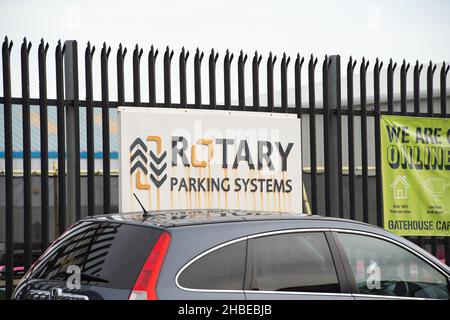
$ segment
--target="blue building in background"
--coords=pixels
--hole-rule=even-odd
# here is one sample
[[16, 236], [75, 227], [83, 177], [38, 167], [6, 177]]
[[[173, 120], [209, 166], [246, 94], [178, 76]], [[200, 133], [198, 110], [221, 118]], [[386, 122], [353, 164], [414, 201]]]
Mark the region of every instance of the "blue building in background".
[[[14, 171], [20, 173], [22, 168], [23, 148], [22, 113], [22, 105], [13, 105], [13, 145]], [[39, 106], [31, 106], [30, 117], [31, 130], [32, 170], [39, 171], [40, 167], [40, 119]], [[48, 133], [49, 169], [51, 170], [56, 167], [58, 152], [57, 127], [57, 114], [56, 107], [48, 106]], [[111, 170], [118, 170], [118, 153], [119, 147], [118, 132], [117, 109], [110, 109], [110, 144]], [[101, 110], [95, 107], [94, 112], [94, 137], [95, 163], [96, 171], [102, 171], [102, 125]], [[80, 108], [79, 116], [80, 122], [80, 156], [81, 160], [80, 165], [82, 171], [86, 169], [87, 148], [86, 125], [86, 113], [85, 108]], [[4, 148], [4, 135], [0, 133], [0, 171], [4, 171], [4, 159], [5, 155]], [[0, 108], [0, 132], [4, 132], [3, 108]]]

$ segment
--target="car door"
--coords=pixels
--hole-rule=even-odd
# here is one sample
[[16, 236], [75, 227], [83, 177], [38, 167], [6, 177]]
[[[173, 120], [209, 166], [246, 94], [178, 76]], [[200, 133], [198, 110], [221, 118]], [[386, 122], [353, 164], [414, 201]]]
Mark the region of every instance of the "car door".
[[416, 253], [410, 248], [392, 239], [378, 235], [353, 231], [338, 231], [333, 233], [343, 254], [343, 260], [347, 267], [348, 273], [352, 275], [350, 281], [355, 284], [354, 297], [359, 300], [378, 299], [449, 299], [449, 289], [448, 276], [441, 270]]
[[251, 236], [248, 242], [248, 251], [245, 290], [246, 300], [278, 299], [289, 300], [293, 299], [306, 300], [339, 299], [354, 300], [347, 287], [347, 281], [340, 266], [340, 258], [332, 254], [330, 247], [334, 242], [330, 242], [324, 231], [298, 230], [287, 230]]

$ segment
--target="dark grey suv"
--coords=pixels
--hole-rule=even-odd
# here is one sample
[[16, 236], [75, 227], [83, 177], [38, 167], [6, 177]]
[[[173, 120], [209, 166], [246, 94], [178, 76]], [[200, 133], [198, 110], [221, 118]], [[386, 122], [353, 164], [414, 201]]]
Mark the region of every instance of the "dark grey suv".
[[223, 210], [158, 211], [147, 215], [139, 213], [97, 216], [77, 222], [45, 252], [21, 281], [14, 293], [14, 299], [233, 299], [247, 300], [262, 299], [449, 299], [449, 287], [450, 269], [433, 256], [405, 239], [373, 226], [353, 221], [326, 217]]

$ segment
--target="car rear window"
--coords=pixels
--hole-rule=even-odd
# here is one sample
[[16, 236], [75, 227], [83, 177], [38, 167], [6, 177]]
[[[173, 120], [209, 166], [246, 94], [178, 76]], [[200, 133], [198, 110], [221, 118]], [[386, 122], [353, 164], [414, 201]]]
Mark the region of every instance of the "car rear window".
[[111, 222], [98, 222], [86, 221], [78, 224], [68, 231], [66, 235], [55, 243], [36, 264], [29, 276], [34, 279], [39, 279], [67, 281], [74, 267], [81, 271], [81, 285], [93, 285], [111, 288], [124, 289], [131, 289], [147, 257], [161, 234], [161, 230], [148, 227]]

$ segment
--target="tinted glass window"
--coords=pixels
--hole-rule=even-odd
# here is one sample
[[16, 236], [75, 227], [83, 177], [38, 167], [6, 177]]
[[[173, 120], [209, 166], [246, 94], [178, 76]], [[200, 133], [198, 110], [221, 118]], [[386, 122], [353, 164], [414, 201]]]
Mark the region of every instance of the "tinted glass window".
[[390, 242], [372, 237], [360, 235], [340, 233], [338, 236], [344, 248], [353, 271], [358, 289], [361, 294], [402, 296], [424, 298], [428, 298], [449, 299], [447, 281], [445, 277], [430, 265], [410, 252]]
[[216, 250], [200, 258], [186, 268], [180, 275], [179, 280], [179, 284], [185, 288], [200, 289], [238, 290], [242, 290], [245, 270], [246, 241], [241, 241]]
[[31, 278], [66, 281], [76, 268], [80, 270], [81, 285], [85, 284], [124, 289], [131, 289], [146, 259], [160, 235], [161, 230], [124, 224], [105, 222], [83, 222], [73, 228], [60, 240], [52, 246], [49, 250], [36, 264], [31, 274]]
[[334, 293], [340, 291], [338, 280], [330, 250], [324, 234], [322, 233], [292, 233], [258, 238], [253, 240], [253, 264], [251, 278], [251, 290], [276, 291], [315, 292], [329, 292]]

